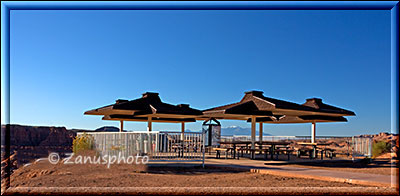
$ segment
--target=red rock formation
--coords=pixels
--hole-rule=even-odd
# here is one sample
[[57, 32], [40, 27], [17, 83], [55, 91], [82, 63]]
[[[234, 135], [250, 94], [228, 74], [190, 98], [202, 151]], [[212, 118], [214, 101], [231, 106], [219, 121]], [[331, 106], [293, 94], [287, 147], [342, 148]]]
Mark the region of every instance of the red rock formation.
[[[16, 158], [19, 164], [23, 164], [31, 161], [38, 158], [45, 157], [51, 152], [56, 152], [62, 155], [65, 153], [72, 151], [72, 141], [76, 134], [74, 131], [68, 130], [64, 127], [46, 127], [42, 126], [38, 127], [34, 126], [10, 125], [10, 133], [11, 153], [17, 152]], [[3, 136], [6, 127], [2, 124], [2, 134]], [[3, 151], [4, 147], [2, 145], [2, 156], [4, 155]]]
[[[64, 127], [46, 127], [42, 126], [38, 127], [34, 126], [10, 125], [10, 138], [11, 146], [71, 146], [74, 136], [75, 138], [76, 133], [72, 131], [68, 130]], [[3, 124], [2, 131], [6, 128]]]

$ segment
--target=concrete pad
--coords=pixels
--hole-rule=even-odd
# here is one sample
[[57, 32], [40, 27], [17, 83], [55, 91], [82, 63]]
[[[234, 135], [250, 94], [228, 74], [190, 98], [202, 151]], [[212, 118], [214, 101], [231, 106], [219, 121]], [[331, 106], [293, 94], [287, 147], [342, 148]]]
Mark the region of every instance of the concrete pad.
[[349, 172], [330, 170], [319, 169], [311, 168], [303, 168], [291, 166], [279, 165], [265, 165], [264, 161], [260, 161], [247, 159], [236, 160], [232, 159], [206, 159], [206, 165], [210, 165], [228, 167], [234, 167], [245, 168], [252, 172], [283, 176], [294, 177], [310, 178], [314, 179], [331, 181], [342, 182], [357, 184], [372, 186], [391, 187], [398, 187], [397, 183], [392, 181], [392, 176], [390, 175], [369, 174], [365, 173]]

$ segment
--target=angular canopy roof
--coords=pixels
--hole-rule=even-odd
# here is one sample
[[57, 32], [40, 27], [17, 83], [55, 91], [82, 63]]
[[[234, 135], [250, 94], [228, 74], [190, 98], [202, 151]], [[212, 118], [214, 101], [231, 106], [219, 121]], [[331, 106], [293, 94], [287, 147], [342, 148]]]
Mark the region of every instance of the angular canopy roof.
[[194, 122], [197, 120], [206, 120], [211, 118], [220, 119], [228, 119], [249, 120], [254, 115], [257, 122], [274, 123], [295, 123], [318, 122], [346, 122], [347, 120], [342, 116], [355, 116], [354, 112], [323, 103], [321, 99], [317, 98], [308, 98], [304, 104], [299, 104], [272, 98], [264, 96], [262, 91], [248, 91], [245, 95], [239, 102], [208, 109], [202, 111], [192, 108], [185, 104], [174, 105], [162, 102], [158, 93], [147, 92], [140, 98], [133, 100], [118, 100], [113, 104], [87, 111], [83, 114], [90, 115], [104, 115], [103, 120], [143, 121], [147, 121], [150, 119], [155, 122]]
[[299, 104], [281, 100], [267, 97], [264, 96], [262, 91], [250, 91], [245, 93], [245, 95], [240, 102], [203, 110], [204, 115], [200, 119], [204, 117], [213, 117], [219, 119], [241, 119], [246, 118], [245, 121], [251, 116], [256, 116], [259, 122], [291, 123], [310, 122], [314, 121], [321, 122], [348, 121], [342, 116], [351, 116], [355, 115], [354, 112], [343, 109], [322, 103], [322, 100], [317, 98], [307, 99], [307, 102], [301, 105]]
[[[283, 115], [281, 116], [277, 116], [260, 118], [256, 118], [256, 122], [260, 122], [276, 124], [291, 123], [301, 123], [320, 122], [347, 122], [347, 119], [341, 116], [330, 116], [314, 115], [294, 116], [289, 116]], [[251, 121], [250, 117], [247, 121], [247, 122], [251, 122]]]
[[311, 107], [323, 112], [328, 113], [342, 114], [344, 116], [355, 116], [355, 113], [351, 111], [333, 106], [326, 104], [322, 102], [322, 99], [318, 98], [311, 98], [306, 100], [306, 103], [305, 103], [301, 105]]
[[145, 92], [142, 97], [131, 101], [125, 100], [117, 100], [116, 103], [95, 109], [87, 111], [83, 114], [90, 115], [104, 115], [103, 120], [113, 120], [136, 121], [146, 121], [150, 118], [152, 118], [152, 121], [159, 122], [194, 122], [196, 117], [203, 114], [200, 110], [191, 108], [188, 104], [184, 104], [174, 105], [162, 102], [160, 98], [157, 93]]

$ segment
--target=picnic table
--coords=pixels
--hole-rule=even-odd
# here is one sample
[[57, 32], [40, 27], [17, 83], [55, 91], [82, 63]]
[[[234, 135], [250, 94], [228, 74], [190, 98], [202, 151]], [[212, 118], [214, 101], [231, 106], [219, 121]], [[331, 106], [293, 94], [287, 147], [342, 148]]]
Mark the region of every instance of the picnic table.
[[189, 143], [193, 141], [189, 140], [175, 140], [176, 143], [171, 144], [170, 148], [170, 152], [171, 151], [177, 152], [177, 157], [183, 157], [185, 150], [188, 154], [190, 151], [191, 150], [193, 150], [193, 152], [197, 152], [197, 146], [193, 143]]
[[[254, 142], [259, 145], [259, 150], [260, 152], [264, 151], [265, 153], [268, 151], [269, 151], [271, 155], [271, 159], [273, 159], [273, 156], [276, 150], [276, 146], [280, 145], [284, 145], [286, 149], [286, 150], [290, 147], [286, 146], [290, 144], [289, 142], [273, 141], [256, 141], [258, 142]], [[236, 156], [236, 150], [237, 145], [246, 145], [246, 149], [241, 149], [242, 151], [242, 156], [243, 154], [243, 150], [250, 151], [251, 151], [251, 158], [254, 159], [255, 157], [255, 153], [256, 149], [251, 149], [247, 146], [253, 142], [249, 141], [223, 141], [225, 142], [220, 142], [220, 144], [232, 145], [233, 147], [233, 158], [235, 158], [237, 157], [239, 160], [239, 156]], [[269, 147], [271, 148], [265, 149], [261, 148], [265, 145], [271, 146]]]
[[[246, 145], [246, 148], [250, 143], [251, 145], [251, 141], [223, 141], [225, 142], [221, 141], [220, 144], [230, 145], [234, 146], [232, 147], [233, 149], [233, 158], [236, 158], [236, 150], [237, 145]], [[238, 160], [239, 158], [239, 156], [237, 156]]]
[[[320, 149], [321, 151], [321, 159], [322, 161], [324, 152], [329, 152], [331, 153], [330, 158], [334, 157], [333, 156], [332, 154], [333, 150], [332, 149], [328, 149], [325, 147], [331, 144], [325, 143], [317, 143], [301, 142], [296, 143], [303, 146], [311, 146], [312, 148], [312, 153], [310, 153], [310, 158], [313, 159], [317, 157], [317, 149]], [[324, 148], [319, 148], [319, 146], [324, 146]]]
[[[280, 152], [287, 151], [287, 153], [289, 148], [291, 148], [287, 145], [291, 144], [289, 142], [275, 141], [265, 141], [259, 142], [259, 141], [255, 143], [258, 144], [259, 144], [260, 149], [262, 149], [262, 146], [265, 145], [270, 146], [269, 151], [271, 156], [271, 160], [273, 159], [273, 155], [278, 153]], [[253, 159], [254, 157], [256, 155], [253, 155]], [[281, 146], [282, 147], [277, 147], [277, 146]], [[281, 149], [285, 148], [284, 149], [284, 150]], [[289, 153], [287, 154], [289, 155]], [[289, 160], [289, 156], [288, 157]]]

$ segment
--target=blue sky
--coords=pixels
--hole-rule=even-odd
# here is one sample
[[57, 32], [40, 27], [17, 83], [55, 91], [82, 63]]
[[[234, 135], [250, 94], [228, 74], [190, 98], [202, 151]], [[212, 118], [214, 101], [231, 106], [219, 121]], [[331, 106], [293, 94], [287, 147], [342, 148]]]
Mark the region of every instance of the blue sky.
[[[171, 104], [188, 103], [194, 108], [203, 109], [239, 101], [247, 90], [262, 90], [266, 96], [304, 104], [306, 98], [319, 97], [326, 103], [355, 111], [357, 116], [348, 118], [349, 123], [320, 123], [317, 130], [317, 135], [349, 135], [390, 131], [390, 11], [293, 11], [231, 10], [219, 11], [186, 10], [87, 11], [30, 11], [12, 10], [11, 15], [11, 28], [10, 119], [13, 124], [64, 126], [71, 128], [94, 129], [105, 125], [118, 126], [118, 122], [102, 121], [100, 116], [83, 116], [84, 111], [113, 103], [117, 98], [130, 99], [138, 98], [146, 91], [159, 92], [162, 100]], [[266, 125], [264, 131], [276, 135], [309, 135], [310, 124], [286, 125]], [[153, 130], [179, 130], [180, 124], [155, 123]], [[146, 123], [130, 122], [124, 124], [127, 130], [146, 130]], [[222, 127], [232, 126], [251, 127], [247, 122], [223, 120]], [[186, 124], [190, 130], [201, 130], [201, 122]]]

